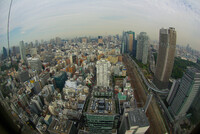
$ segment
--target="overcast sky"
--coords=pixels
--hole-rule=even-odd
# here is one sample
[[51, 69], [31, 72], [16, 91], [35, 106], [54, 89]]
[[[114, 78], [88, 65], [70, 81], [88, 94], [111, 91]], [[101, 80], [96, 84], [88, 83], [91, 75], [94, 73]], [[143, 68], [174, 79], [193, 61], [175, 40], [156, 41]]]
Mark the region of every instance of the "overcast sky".
[[[54, 37], [58, 36], [62, 38], [69, 38], [79, 36], [91, 36], [115, 34], [121, 34], [123, 30], [130, 30], [134, 31], [138, 34], [143, 31], [147, 33], [152, 40], [159, 40], [159, 29], [162, 28], [175, 27], [177, 34], [177, 44], [184, 45], [190, 44], [194, 48], [200, 50], [200, 0], [13, 0], [10, 19], [10, 36], [11, 46], [18, 45], [20, 40], [29, 41], [54, 38]], [[3, 46], [7, 46], [7, 42], [6, 33], [9, 4], [10, 0], [0, 0], [0, 50]]]

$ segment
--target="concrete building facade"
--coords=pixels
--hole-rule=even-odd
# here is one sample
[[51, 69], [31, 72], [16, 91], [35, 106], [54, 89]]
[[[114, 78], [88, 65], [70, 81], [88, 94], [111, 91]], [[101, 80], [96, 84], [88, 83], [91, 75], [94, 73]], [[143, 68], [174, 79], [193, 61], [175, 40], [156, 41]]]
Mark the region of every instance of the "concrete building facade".
[[26, 61], [26, 53], [24, 43], [23, 41], [20, 41], [20, 49], [21, 61], [22, 59], [25, 63]]
[[160, 29], [159, 46], [157, 62], [155, 74], [154, 79], [153, 81], [156, 86], [160, 89], [164, 89], [168, 88], [168, 85], [169, 79], [171, 75], [173, 67], [175, 54], [176, 48], [176, 33], [175, 28], [170, 27], [169, 29], [163, 29], [165, 28]]
[[39, 58], [28, 58], [27, 61], [28, 59], [28, 63], [32, 70], [37, 70], [35, 71], [40, 72], [42, 69], [42, 64]]
[[138, 45], [136, 53], [136, 59], [140, 61], [144, 64], [147, 64], [148, 51], [149, 41], [149, 37], [148, 37], [146, 32], [141, 32], [137, 37], [137, 43]]
[[110, 73], [111, 66], [110, 62], [105, 60], [101, 60], [97, 61], [96, 67], [97, 71], [96, 69], [97, 73], [97, 86], [105, 87], [109, 87], [110, 83], [110, 79], [111, 71]]
[[170, 107], [169, 105], [169, 110], [174, 116], [178, 118], [179, 117], [184, 116], [192, 104], [199, 90], [200, 86], [200, 71], [193, 67], [189, 67], [184, 75], [181, 80], [181, 82], [177, 92], [172, 101]]

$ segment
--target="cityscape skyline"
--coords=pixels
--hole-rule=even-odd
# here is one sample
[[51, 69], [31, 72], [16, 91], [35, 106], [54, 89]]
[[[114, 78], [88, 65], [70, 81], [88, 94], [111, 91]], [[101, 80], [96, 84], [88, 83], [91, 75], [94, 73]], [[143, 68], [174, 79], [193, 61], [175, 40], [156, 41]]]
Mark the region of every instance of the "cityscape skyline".
[[[183, 0], [169, 1], [130, 1], [84, 1], [44, 1], [40, 2], [34, 1], [20, 1], [13, 1], [10, 19], [10, 38], [11, 46], [17, 46], [20, 40], [31, 41], [43, 39], [46, 40], [58, 36], [62, 38], [70, 38], [78, 36], [87, 36], [92, 35], [92, 36], [116, 34], [122, 33], [122, 31], [130, 29], [135, 31], [136, 35], [142, 32], [147, 32], [151, 40], [159, 40], [159, 29], [163, 27], [166, 28], [170, 26], [175, 27], [178, 34], [177, 43], [178, 44], [186, 46], [188, 44], [194, 48], [200, 50], [198, 36], [200, 33], [199, 29], [200, 15], [200, 3], [193, 0], [191, 1], [181, 1]], [[2, 24], [0, 27], [0, 47], [7, 46], [6, 30], [7, 24], [7, 15], [10, 1], [0, 1], [0, 11], [4, 13], [0, 17]]]
[[[160, 29], [159, 46], [156, 41], [149, 44], [148, 33], [142, 32], [136, 36], [134, 30], [123, 31], [123, 36], [116, 35], [112, 36], [99, 36], [94, 38], [82, 37], [66, 40], [57, 37], [48, 41], [37, 41], [28, 43], [23, 41], [19, 41], [19, 46], [11, 47], [9, 57], [5, 47], [0, 59], [0, 89], [1, 109], [6, 111], [1, 113], [3, 118], [3, 123], [9, 121], [16, 125], [7, 122], [8, 126], [18, 127], [13, 131], [47, 133], [51, 134], [62, 133], [80, 134], [85, 133], [89, 134], [94, 133], [98, 134], [107, 133], [125, 134], [126, 133], [135, 134], [176, 133], [189, 133], [193, 131], [197, 128], [200, 121], [199, 115], [200, 107], [198, 101], [200, 93], [200, 52], [193, 50], [189, 45], [186, 47], [176, 46], [176, 39], [179, 35], [173, 27]], [[5, 128], [7, 132], [13, 130]]]

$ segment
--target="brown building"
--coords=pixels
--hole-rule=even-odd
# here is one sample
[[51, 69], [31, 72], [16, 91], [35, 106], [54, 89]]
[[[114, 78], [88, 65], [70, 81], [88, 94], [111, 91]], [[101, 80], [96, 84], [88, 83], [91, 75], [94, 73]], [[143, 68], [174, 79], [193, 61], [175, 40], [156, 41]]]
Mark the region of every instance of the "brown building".
[[122, 62], [122, 57], [123, 59], [122, 55], [119, 55], [118, 57], [118, 61], [121, 62]]
[[103, 44], [103, 40], [102, 36], [98, 36], [98, 44]]
[[132, 52], [133, 50], [133, 34], [131, 32], [129, 35], [129, 51]]
[[169, 29], [160, 29], [159, 46], [157, 62], [155, 74], [154, 79], [153, 81], [156, 86], [160, 89], [164, 89], [168, 88], [168, 85], [169, 79], [171, 75], [173, 67], [175, 54], [176, 48], [176, 33], [175, 28], [170, 27]]
[[76, 70], [75, 65], [68, 65], [66, 68], [66, 72], [70, 72], [70, 73], [74, 74]]
[[82, 43], [85, 43], [86, 45], [87, 41], [87, 38], [85, 37], [86, 38], [82, 38]]

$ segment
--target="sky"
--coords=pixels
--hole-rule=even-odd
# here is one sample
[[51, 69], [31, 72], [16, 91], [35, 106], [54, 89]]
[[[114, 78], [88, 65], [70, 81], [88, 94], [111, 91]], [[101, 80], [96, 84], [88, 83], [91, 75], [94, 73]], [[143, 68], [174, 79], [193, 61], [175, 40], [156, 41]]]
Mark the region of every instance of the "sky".
[[[23, 40], [28, 42], [42, 39], [47, 40], [57, 37], [66, 38], [70, 38], [82, 36], [90, 36], [122, 34], [123, 31], [130, 30], [135, 31], [137, 35], [141, 32], [147, 32], [151, 40], [159, 40], [159, 29], [173, 27], [177, 30], [177, 44], [186, 46], [188, 44], [195, 49], [200, 50], [200, 0], [13, 0], [10, 19], [10, 46], [19, 45], [19, 41]], [[6, 34], [7, 30], [7, 22], [10, 0], [0, 0], [0, 50], [3, 46], [7, 46], [7, 38]]]

